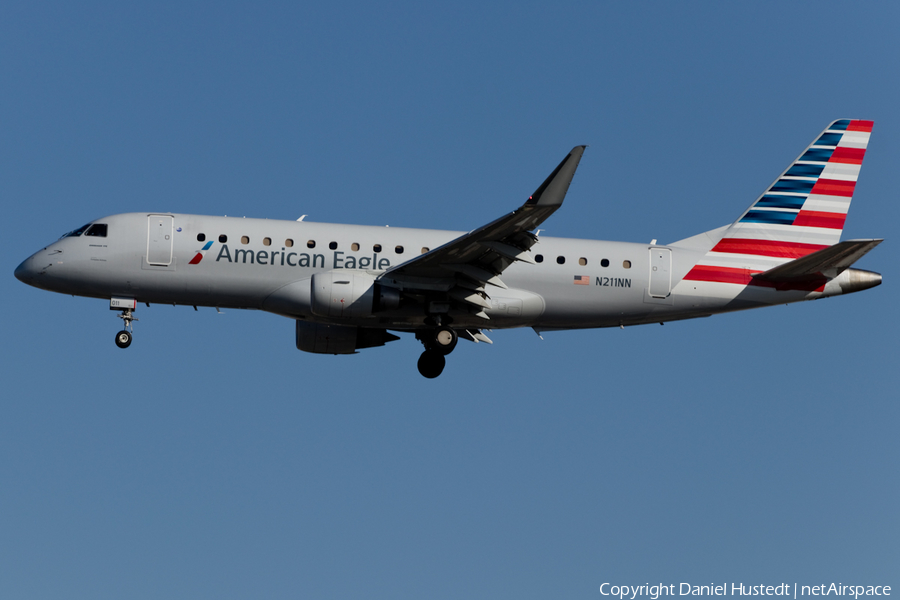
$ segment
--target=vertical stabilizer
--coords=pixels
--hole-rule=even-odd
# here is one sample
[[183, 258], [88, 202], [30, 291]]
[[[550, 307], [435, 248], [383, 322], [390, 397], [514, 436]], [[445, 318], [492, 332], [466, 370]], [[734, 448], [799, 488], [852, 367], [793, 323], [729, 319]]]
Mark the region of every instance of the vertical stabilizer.
[[741, 217], [725, 230], [724, 235], [684, 278], [690, 280], [748, 284], [752, 275], [831, 246], [839, 242], [873, 125], [872, 121], [843, 119], [832, 122], [789, 167], [750, 207]]

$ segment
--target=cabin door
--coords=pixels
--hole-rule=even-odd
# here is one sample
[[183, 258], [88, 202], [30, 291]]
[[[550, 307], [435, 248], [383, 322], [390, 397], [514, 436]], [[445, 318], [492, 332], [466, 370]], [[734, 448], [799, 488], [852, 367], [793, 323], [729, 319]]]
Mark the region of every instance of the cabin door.
[[152, 265], [167, 266], [172, 263], [173, 251], [173, 232], [174, 218], [169, 215], [150, 215], [148, 218], [148, 238], [147, 263]]

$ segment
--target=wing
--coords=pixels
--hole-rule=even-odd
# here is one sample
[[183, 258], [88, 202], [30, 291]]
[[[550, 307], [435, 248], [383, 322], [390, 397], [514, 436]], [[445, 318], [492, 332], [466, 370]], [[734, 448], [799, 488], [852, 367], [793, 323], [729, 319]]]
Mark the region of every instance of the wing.
[[576, 146], [522, 206], [510, 213], [426, 253], [386, 271], [378, 280], [384, 284], [406, 291], [422, 292], [428, 295], [442, 295], [450, 302], [454, 301], [470, 308], [480, 317], [489, 318], [481, 309], [490, 307], [485, 290], [486, 284], [506, 288], [499, 275], [516, 260], [534, 264], [529, 250], [537, 241], [537, 236], [531, 232], [561, 206], [586, 146]]

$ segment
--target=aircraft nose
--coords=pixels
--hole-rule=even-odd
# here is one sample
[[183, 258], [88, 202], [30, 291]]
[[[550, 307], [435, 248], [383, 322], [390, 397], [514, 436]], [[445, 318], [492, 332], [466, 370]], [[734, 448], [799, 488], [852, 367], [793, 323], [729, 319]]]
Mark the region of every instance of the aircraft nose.
[[32, 256], [23, 261], [15, 270], [14, 274], [17, 279], [29, 285], [33, 284], [37, 274], [34, 264], [34, 256]]

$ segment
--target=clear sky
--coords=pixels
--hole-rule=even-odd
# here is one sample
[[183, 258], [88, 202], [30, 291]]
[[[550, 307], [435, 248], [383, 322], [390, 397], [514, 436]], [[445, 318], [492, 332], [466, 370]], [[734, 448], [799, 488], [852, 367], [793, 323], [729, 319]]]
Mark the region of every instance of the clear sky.
[[[565, 2], [432, 3], [12, 2], [0, 4], [0, 187], [7, 231], [0, 239], [5, 277], [0, 278], [3, 395], [0, 404], [0, 598], [555, 598], [599, 598], [600, 583], [709, 582], [900, 585], [900, 408], [897, 167], [900, 162], [900, 7], [897, 3]], [[658, 326], [548, 334], [541, 340], [530, 330], [493, 332], [494, 345], [460, 343], [441, 378], [426, 381], [415, 371], [420, 345], [410, 338], [352, 356], [317, 356], [295, 350], [291, 321], [264, 313], [157, 306], [138, 309], [134, 344], [125, 352], [112, 344], [120, 323], [104, 302], [42, 292], [14, 280], [13, 269], [26, 256], [86, 221], [117, 212], [159, 211], [435, 228], [471, 230], [519, 206], [575, 144], [590, 144], [563, 207], [544, 224], [545, 235], [667, 243], [732, 222], [830, 121], [839, 118], [872, 119], [875, 126], [843, 238], [885, 237], [886, 241], [857, 265], [884, 274], [883, 286], [851, 296]]]

